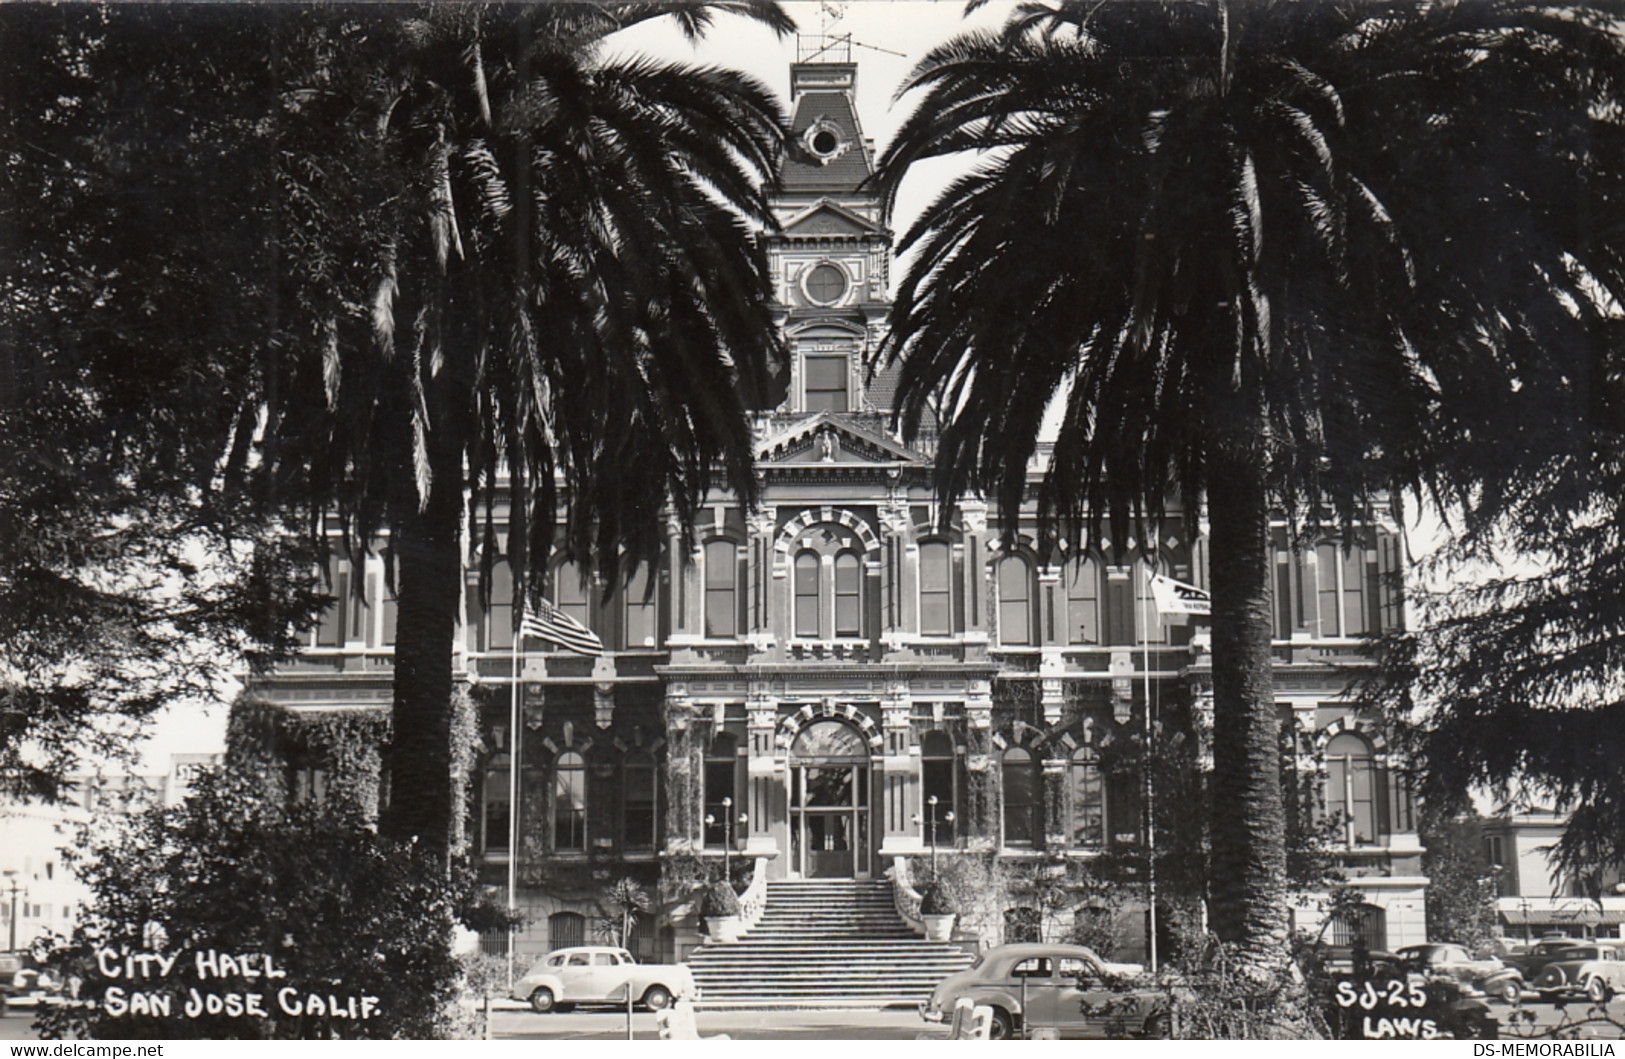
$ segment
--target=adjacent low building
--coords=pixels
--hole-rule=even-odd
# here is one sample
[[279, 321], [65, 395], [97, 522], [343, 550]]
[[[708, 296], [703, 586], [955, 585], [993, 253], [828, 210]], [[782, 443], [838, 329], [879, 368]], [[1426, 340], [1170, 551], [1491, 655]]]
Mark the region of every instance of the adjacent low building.
[[1510, 944], [1525, 944], [1552, 933], [1578, 938], [1625, 938], [1625, 876], [1617, 869], [1583, 877], [1558, 871], [1550, 853], [1563, 834], [1568, 816], [1540, 806], [1507, 807], [1483, 821], [1485, 856], [1497, 886], [1496, 910], [1503, 938]]

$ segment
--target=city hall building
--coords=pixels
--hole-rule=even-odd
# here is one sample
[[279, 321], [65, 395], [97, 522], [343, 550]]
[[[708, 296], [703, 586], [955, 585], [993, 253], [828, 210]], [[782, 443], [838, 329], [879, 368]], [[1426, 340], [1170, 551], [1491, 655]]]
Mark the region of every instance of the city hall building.
[[[524, 955], [593, 939], [607, 887], [628, 877], [662, 899], [639, 919], [632, 947], [651, 957], [683, 957], [700, 941], [694, 908], [678, 897], [711, 866], [759, 867], [768, 880], [885, 880], [897, 860], [964, 857], [1006, 872], [1005, 914], [965, 922], [979, 945], [1066, 929], [1067, 908], [1049, 923], [1023, 881], [1136, 854], [1149, 843], [1146, 770], [1118, 765], [1150, 738], [1204, 744], [1212, 710], [1207, 627], [1162, 621], [1147, 590], [1151, 569], [1205, 587], [1207, 542], [1176, 515], [1121, 553], [1045, 534], [1027, 511], [999, 511], [966, 497], [944, 525], [931, 487], [932, 441], [905, 444], [890, 428], [895, 374], [865, 372], [886, 324], [893, 237], [866, 182], [875, 160], [854, 111], [855, 63], [816, 60], [791, 67], [792, 136], [776, 206], [782, 230], [764, 236], [789, 360], [755, 426], [761, 505], [750, 511], [722, 493], [701, 510], [690, 547], [674, 524], [662, 564], [609, 587], [563, 558], [546, 573], [548, 598], [603, 639], [605, 653], [591, 658], [530, 638], [517, 659], [509, 571], [498, 560], [488, 606], [481, 607], [472, 554], [457, 662], [480, 709], [481, 751], [470, 801], [468, 845], [493, 888], [505, 889], [512, 865]], [[1387, 948], [1424, 940], [1421, 857], [1410, 798], [1379, 731], [1354, 717], [1344, 694], [1350, 669], [1366, 662], [1362, 639], [1399, 623], [1399, 539], [1393, 525], [1367, 525], [1354, 541], [1291, 542], [1283, 519], [1276, 536], [1276, 691], [1291, 760], [1336, 829], [1336, 858], [1368, 900], [1362, 920], [1334, 925], [1327, 938]], [[362, 570], [335, 563], [334, 604], [301, 661], [258, 683], [253, 692], [288, 719], [389, 709], [394, 612], [377, 559]], [[320, 795], [329, 765], [318, 755], [288, 762], [290, 796]], [[1144, 954], [1146, 932], [1130, 914], [1119, 953]], [[1316, 927], [1312, 902], [1304, 903], [1298, 925]], [[1180, 814], [1195, 825], [1206, 806], [1187, 805]]]

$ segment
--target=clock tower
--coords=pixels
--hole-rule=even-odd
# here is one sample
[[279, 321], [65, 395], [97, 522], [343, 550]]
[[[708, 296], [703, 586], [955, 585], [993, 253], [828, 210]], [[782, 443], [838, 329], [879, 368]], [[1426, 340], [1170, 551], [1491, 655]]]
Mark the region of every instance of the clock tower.
[[871, 418], [890, 411], [890, 373], [867, 382], [865, 363], [881, 337], [886, 311], [892, 234], [882, 225], [880, 198], [869, 181], [874, 171], [873, 145], [863, 134], [855, 106], [857, 67], [850, 59], [850, 45], [845, 39], [803, 39], [801, 53], [813, 58], [791, 65], [791, 132], [774, 209], [782, 228], [767, 238], [778, 312], [791, 358], [773, 411], [791, 416], [827, 413]]

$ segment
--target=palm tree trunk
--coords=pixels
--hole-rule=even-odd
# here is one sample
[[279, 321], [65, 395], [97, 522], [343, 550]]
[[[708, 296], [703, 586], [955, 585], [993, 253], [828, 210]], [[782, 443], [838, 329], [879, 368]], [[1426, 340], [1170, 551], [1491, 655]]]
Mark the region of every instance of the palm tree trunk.
[[463, 587], [461, 555], [462, 465], [460, 448], [442, 441], [430, 445], [433, 480], [428, 505], [393, 528], [392, 544], [397, 561], [398, 601], [395, 659], [392, 738], [387, 759], [391, 795], [380, 822], [384, 833], [404, 842], [412, 840], [442, 856], [449, 848], [453, 817], [451, 729], [454, 641]]
[[1210, 809], [1212, 816], [1211, 924], [1219, 939], [1241, 945], [1244, 963], [1259, 971], [1281, 970], [1287, 962], [1285, 819], [1279, 776], [1279, 716], [1274, 697], [1271, 645], [1272, 625], [1264, 435], [1241, 428], [1216, 441], [1209, 454], [1210, 475], [1208, 496], [1213, 611], [1214, 763]]

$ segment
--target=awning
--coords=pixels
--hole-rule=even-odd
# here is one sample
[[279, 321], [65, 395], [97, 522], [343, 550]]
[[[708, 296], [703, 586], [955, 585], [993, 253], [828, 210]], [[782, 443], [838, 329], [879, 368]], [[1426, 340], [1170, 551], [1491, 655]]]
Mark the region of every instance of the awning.
[[1499, 914], [1502, 920], [1509, 926], [1617, 926], [1625, 923], [1625, 911], [1569, 908], [1559, 909], [1502, 909]]

